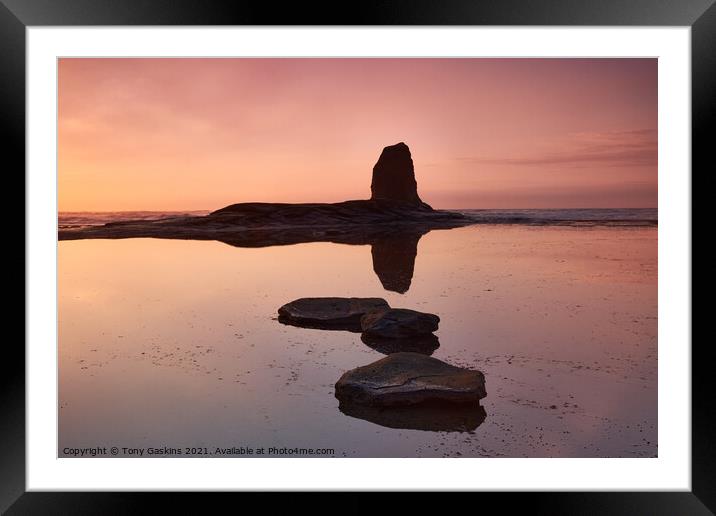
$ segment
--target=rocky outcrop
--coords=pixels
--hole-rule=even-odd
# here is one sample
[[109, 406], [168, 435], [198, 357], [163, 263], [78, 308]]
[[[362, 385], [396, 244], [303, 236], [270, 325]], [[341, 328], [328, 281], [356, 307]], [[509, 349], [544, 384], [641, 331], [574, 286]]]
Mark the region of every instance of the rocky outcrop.
[[371, 188], [371, 200], [386, 200], [403, 202], [415, 205], [423, 204], [418, 195], [413, 163], [409, 148], [405, 143], [401, 142], [395, 145], [385, 147], [373, 169]]
[[371, 311], [361, 318], [361, 328], [365, 336], [392, 339], [404, 339], [428, 335], [437, 330], [440, 319], [437, 315], [406, 309], [391, 308]]
[[402, 352], [390, 355], [371, 364], [348, 371], [338, 381], [335, 386], [335, 395], [341, 402], [380, 406], [412, 405], [430, 402], [442, 402], [465, 403], [476, 402], [486, 396], [484, 375], [480, 372], [453, 366], [431, 357], [418, 353]]
[[284, 324], [306, 328], [358, 332], [362, 332], [361, 339], [366, 345], [383, 354], [390, 354], [402, 352], [411, 352], [431, 355], [439, 346], [438, 339], [432, 332], [438, 329], [439, 316], [406, 309], [392, 309], [383, 298], [360, 298], [318, 297], [316, 298], [301, 298], [285, 304], [278, 309], [278, 321]]
[[354, 200], [330, 204], [326, 203], [298, 204], [266, 203], [244, 203], [231, 205], [204, 216], [182, 216], [160, 220], [133, 220], [113, 222], [100, 226], [61, 228], [58, 233], [59, 240], [70, 240], [100, 238], [150, 238], [216, 240], [239, 246], [255, 247], [317, 241], [349, 241], [354, 239], [354, 235], [373, 235], [377, 237], [386, 233], [425, 233], [433, 229], [450, 229], [471, 224], [474, 220], [458, 212], [435, 210], [424, 204], [416, 206], [397, 201], [377, 200]]
[[324, 297], [320, 298], [301, 298], [285, 304], [278, 309], [278, 321], [290, 325], [309, 328], [352, 331], [357, 332], [361, 331], [361, 319], [366, 313], [377, 310], [385, 310], [390, 307], [385, 300], [380, 298], [353, 298]]

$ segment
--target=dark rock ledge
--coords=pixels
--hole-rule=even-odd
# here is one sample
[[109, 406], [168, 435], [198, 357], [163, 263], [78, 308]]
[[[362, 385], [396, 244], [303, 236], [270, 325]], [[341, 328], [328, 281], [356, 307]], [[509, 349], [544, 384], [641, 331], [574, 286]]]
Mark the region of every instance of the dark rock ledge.
[[341, 330], [353, 332], [362, 332], [361, 339], [367, 346], [383, 354], [389, 354], [401, 352], [413, 352], [431, 355], [439, 346], [439, 340], [432, 332], [438, 330], [439, 316], [406, 309], [393, 309], [383, 298], [312, 297], [314, 298], [300, 298], [285, 304], [278, 309], [278, 321], [283, 324], [304, 328], [328, 330]]
[[420, 353], [401, 352], [392, 354], [373, 363], [345, 372], [335, 385], [335, 395], [341, 402], [377, 406], [413, 405], [429, 402], [475, 403], [486, 396], [485, 379], [481, 372], [457, 367]]
[[379, 298], [358, 298], [319, 297], [315, 298], [302, 298], [289, 302], [278, 309], [278, 322], [289, 325], [308, 328], [334, 330], [341, 330], [357, 332], [361, 332], [361, 319], [365, 314], [377, 310], [386, 310], [390, 308], [386, 300]]
[[401, 339], [421, 337], [431, 334], [438, 329], [440, 318], [436, 315], [408, 309], [392, 308], [374, 310], [364, 315], [361, 319], [361, 328], [365, 336], [374, 338], [395, 339]]

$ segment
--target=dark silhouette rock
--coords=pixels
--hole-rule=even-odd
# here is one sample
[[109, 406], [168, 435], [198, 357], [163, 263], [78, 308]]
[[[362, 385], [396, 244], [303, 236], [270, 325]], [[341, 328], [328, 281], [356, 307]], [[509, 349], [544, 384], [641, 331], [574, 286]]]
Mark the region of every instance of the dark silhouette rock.
[[361, 328], [366, 336], [397, 339], [411, 338], [430, 334], [438, 329], [440, 319], [437, 315], [425, 313], [413, 310], [392, 308], [375, 310], [368, 313], [361, 318]]
[[354, 200], [330, 204], [242, 203], [228, 206], [204, 216], [182, 216], [157, 220], [136, 220], [112, 222], [99, 226], [60, 228], [58, 235], [59, 240], [70, 240], [100, 238], [120, 239], [125, 238], [151, 238], [217, 240], [239, 246], [256, 247], [315, 241], [345, 241], [349, 243], [357, 235], [380, 235], [399, 232], [425, 233], [433, 229], [450, 229], [471, 224], [474, 220], [457, 212], [434, 210], [425, 204], [413, 206], [402, 202], [383, 200]]
[[485, 421], [486, 415], [485, 409], [478, 403], [424, 403], [412, 405], [384, 407], [349, 402], [339, 402], [339, 410], [345, 415], [370, 422], [387, 428], [450, 432], [472, 432]]
[[422, 234], [408, 232], [404, 234], [399, 233], [386, 238], [378, 239], [371, 244], [371, 252], [374, 271], [385, 289], [403, 294], [409, 290], [414, 272], [414, 266], [417, 253], [417, 246]]
[[439, 347], [439, 339], [434, 334], [425, 335], [409, 338], [398, 339], [378, 337], [362, 334], [361, 341], [369, 347], [380, 353], [387, 355], [400, 352], [413, 352], [428, 355], [432, 355]]
[[361, 331], [360, 321], [362, 316], [371, 311], [379, 309], [388, 309], [390, 305], [382, 298], [351, 298], [325, 297], [323, 298], [304, 298], [298, 299], [284, 305], [278, 309], [279, 322], [290, 325], [308, 328], [355, 331]]
[[335, 395], [341, 402], [380, 406], [410, 405], [428, 402], [445, 402], [466, 403], [475, 402], [486, 396], [484, 375], [480, 372], [453, 366], [431, 357], [419, 353], [399, 352], [388, 356], [371, 364], [351, 370], [342, 375], [335, 386]]
[[395, 145], [385, 147], [373, 169], [371, 188], [371, 200], [385, 200], [398, 201], [418, 205], [422, 204], [417, 192], [417, 184], [414, 173], [414, 168], [410, 150], [405, 143], [401, 142]]

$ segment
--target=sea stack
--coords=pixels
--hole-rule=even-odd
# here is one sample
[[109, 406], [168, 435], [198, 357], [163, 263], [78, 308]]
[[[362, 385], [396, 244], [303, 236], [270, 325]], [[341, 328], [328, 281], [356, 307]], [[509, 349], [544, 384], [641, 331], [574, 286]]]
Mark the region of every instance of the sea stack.
[[394, 145], [385, 147], [373, 169], [371, 188], [371, 200], [385, 200], [398, 201], [418, 205], [423, 204], [417, 193], [417, 184], [414, 173], [414, 166], [409, 148], [405, 143], [401, 142]]

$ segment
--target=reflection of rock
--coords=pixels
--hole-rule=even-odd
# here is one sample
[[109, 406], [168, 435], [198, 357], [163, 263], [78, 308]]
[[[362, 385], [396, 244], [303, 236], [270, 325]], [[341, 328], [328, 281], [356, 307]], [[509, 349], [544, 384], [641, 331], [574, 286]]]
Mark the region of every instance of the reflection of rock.
[[409, 148], [405, 143], [401, 142], [395, 145], [385, 147], [373, 169], [373, 173], [371, 185], [371, 200], [389, 200], [406, 202], [417, 205], [422, 204], [417, 192], [417, 183], [415, 179], [413, 163]]
[[361, 318], [361, 327], [365, 335], [372, 337], [377, 337], [397, 339], [401, 339], [427, 335], [437, 330], [440, 319], [437, 315], [406, 309], [391, 308], [372, 311]]
[[[314, 242], [327, 242], [352, 245], [372, 245], [373, 269], [386, 289], [402, 293], [406, 292], [411, 283], [418, 242], [421, 236], [432, 230], [453, 228], [467, 225], [466, 219], [458, 214], [435, 211], [426, 221], [410, 220], [401, 222], [400, 211], [394, 215], [397, 221], [393, 223], [359, 224], [352, 225], [350, 211], [342, 216], [342, 225], [328, 226], [295, 226], [278, 222], [268, 227], [245, 227], [229, 220], [222, 222], [220, 217], [211, 222], [201, 217], [180, 217], [164, 221], [130, 221], [90, 227], [59, 229], [58, 240], [96, 239], [149, 238], [192, 240], [216, 240], [235, 247], [256, 248]], [[288, 213], [285, 217], [289, 219], [293, 216]]]
[[374, 271], [379, 278], [383, 286], [387, 290], [402, 293], [407, 292], [411, 284], [417, 252], [417, 246], [422, 234], [418, 233], [395, 234], [389, 238], [381, 239], [374, 241], [371, 246], [371, 251]]
[[480, 372], [452, 366], [434, 358], [419, 353], [399, 352], [388, 356], [371, 364], [351, 370], [342, 375], [335, 386], [335, 396], [342, 401], [373, 405], [407, 405], [428, 402], [453, 402], [464, 403], [475, 402], [486, 396], [484, 375]]
[[304, 298], [298, 299], [284, 305], [278, 309], [279, 321], [283, 323], [301, 327], [355, 331], [361, 331], [360, 321], [362, 316], [373, 310], [388, 309], [389, 305], [384, 299], [376, 298], [348, 298], [327, 297], [323, 298]]
[[338, 409], [345, 414], [352, 417], [365, 420], [388, 428], [452, 432], [472, 432], [486, 419], [485, 409], [477, 403], [425, 403], [413, 405], [389, 407], [381, 407], [341, 401]]
[[432, 355], [435, 350], [439, 348], [439, 341], [437, 337], [431, 334], [405, 339], [389, 339], [377, 337], [373, 337], [365, 334], [361, 334], [361, 341], [374, 350], [387, 355], [400, 352], [409, 352], [420, 353], [426, 355]]

